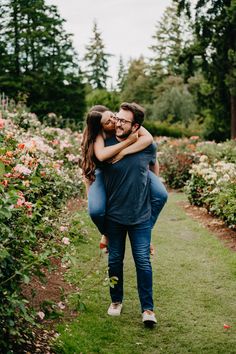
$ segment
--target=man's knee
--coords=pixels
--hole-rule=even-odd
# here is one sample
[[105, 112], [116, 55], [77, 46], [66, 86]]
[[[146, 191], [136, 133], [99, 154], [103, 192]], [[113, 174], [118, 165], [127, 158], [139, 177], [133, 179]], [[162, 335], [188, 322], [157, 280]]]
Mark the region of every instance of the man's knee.
[[138, 270], [144, 270], [142, 271], [150, 270], [151, 268], [150, 256], [150, 252], [148, 250], [148, 254], [144, 254], [143, 252], [136, 254], [134, 258], [137, 271]]

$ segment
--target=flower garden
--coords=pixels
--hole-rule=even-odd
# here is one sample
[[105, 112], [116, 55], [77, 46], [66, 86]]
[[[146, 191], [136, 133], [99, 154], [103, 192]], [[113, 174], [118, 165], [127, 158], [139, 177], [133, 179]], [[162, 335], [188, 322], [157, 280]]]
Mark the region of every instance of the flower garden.
[[11, 343], [24, 343], [24, 336], [27, 332], [27, 324], [35, 325], [36, 313], [30, 308], [28, 303], [21, 293], [22, 283], [28, 284], [32, 275], [43, 276], [41, 268], [49, 263], [50, 257], [56, 256], [67, 239], [62, 237], [65, 226], [61, 224], [59, 216], [61, 209], [68, 199], [80, 195], [83, 187], [79, 165], [81, 134], [70, 130], [47, 127], [40, 123], [36, 116], [22, 108], [10, 112], [5, 110], [0, 113], [0, 240], [0, 323], [1, 327], [0, 346], [3, 350], [11, 349]]
[[174, 188], [183, 188], [186, 193], [191, 204], [205, 207], [212, 214], [223, 220], [232, 229], [236, 229], [236, 141], [229, 141], [222, 143], [208, 142], [201, 142], [198, 137], [192, 137], [189, 139], [178, 139], [176, 140], [164, 138], [158, 139], [159, 147], [159, 158], [161, 169], [161, 174], [169, 187]]
[[[0, 347], [6, 350], [11, 349], [12, 337], [17, 344], [24, 343], [24, 337], [31, 325], [35, 325], [36, 314], [22, 294], [22, 284], [28, 284], [33, 275], [42, 276], [42, 266], [49, 264], [50, 257], [56, 257], [61, 251], [62, 246], [70, 243], [69, 234], [64, 232], [68, 226], [60, 219], [60, 214], [67, 201], [75, 197], [81, 196], [84, 190], [81, 171], [79, 166], [80, 156], [81, 133], [74, 132], [69, 129], [62, 129], [49, 127], [41, 123], [35, 115], [21, 107], [18, 109], [0, 111], [0, 236], [1, 240], [0, 247], [0, 321], [2, 332], [0, 339]], [[224, 220], [230, 228], [236, 229], [236, 141], [229, 141], [219, 144], [212, 142], [203, 142], [197, 137], [192, 137], [188, 139], [174, 139], [161, 137], [157, 139], [159, 153], [158, 157], [161, 169], [161, 174], [167, 185], [171, 188], [184, 190], [191, 204], [205, 207], [212, 214]]]

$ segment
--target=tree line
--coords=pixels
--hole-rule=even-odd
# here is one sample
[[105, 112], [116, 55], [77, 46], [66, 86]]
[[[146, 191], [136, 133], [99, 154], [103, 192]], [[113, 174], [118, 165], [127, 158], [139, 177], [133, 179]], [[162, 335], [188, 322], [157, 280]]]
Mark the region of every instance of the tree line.
[[85, 69], [81, 70], [77, 54], [72, 45], [72, 35], [64, 31], [64, 22], [55, 6], [46, 5], [44, 0], [0, 0], [1, 9], [0, 16], [0, 90], [17, 100], [23, 95], [27, 96], [27, 104], [41, 117], [51, 112], [77, 122], [82, 120], [87, 107], [98, 103], [107, 105], [113, 110], [117, 109], [121, 100], [136, 101], [145, 106], [149, 120], [153, 122], [163, 122], [171, 126], [191, 127], [201, 131], [205, 138], [219, 140], [236, 137], [236, 2], [228, 0], [197, 0], [194, 7], [189, 0], [173, 0], [154, 29], [150, 58], [138, 57], [126, 63], [120, 56], [118, 76], [113, 88], [107, 88], [110, 53], [106, 52], [101, 33], [96, 22], [94, 23], [90, 40], [86, 47], [86, 53], [84, 57]]

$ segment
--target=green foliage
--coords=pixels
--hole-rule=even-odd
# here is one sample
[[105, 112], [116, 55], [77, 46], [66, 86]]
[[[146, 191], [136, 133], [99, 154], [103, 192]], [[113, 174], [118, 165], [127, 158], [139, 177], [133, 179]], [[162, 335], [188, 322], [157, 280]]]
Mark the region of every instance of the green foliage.
[[125, 79], [127, 74], [127, 71], [125, 66], [123, 60], [122, 56], [120, 56], [119, 61], [118, 74], [117, 81], [117, 85], [116, 85], [119, 92], [123, 90], [124, 88]]
[[121, 94], [121, 100], [127, 102], [136, 102], [142, 104], [148, 103], [151, 99], [150, 92], [151, 85], [150, 78], [148, 72], [148, 66], [142, 56], [138, 59], [130, 60], [127, 72], [123, 81], [123, 88]]
[[231, 141], [223, 144], [207, 143], [209, 144], [200, 144], [197, 148], [197, 152], [202, 154], [198, 164], [193, 164], [191, 170], [191, 177], [186, 186], [186, 192], [191, 203], [200, 206], [207, 207], [208, 211], [224, 220], [230, 227], [235, 228], [236, 226], [236, 210], [235, 195], [236, 191], [235, 187], [236, 177], [236, 167], [235, 163], [236, 145], [235, 141]]
[[[189, 48], [185, 57], [186, 61], [188, 57], [197, 58], [201, 57], [201, 62], [200, 67], [208, 81], [212, 84], [213, 91], [211, 99], [207, 108], [211, 109], [212, 113], [212, 120], [216, 121], [211, 123], [212, 133], [211, 138], [216, 138], [219, 140], [220, 135], [222, 140], [229, 137], [230, 127], [230, 116], [231, 118], [231, 136], [233, 139], [236, 135], [236, 114], [233, 108], [236, 104], [235, 93], [235, 54], [236, 50], [235, 33], [236, 24], [235, 7], [235, 1], [221, 0], [210, 2], [199, 0], [195, 4], [195, 18], [194, 22], [195, 38], [195, 44]], [[190, 0], [174, 0], [179, 6], [179, 10], [187, 12], [190, 17], [191, 11]]]
[[190, 171], [192, 164], [195, 160], [194, 149], [195, 151], [195, 145], [197, 140], [179, 139], [177, 140], [164, 141], [160, 143], [158, 159], [160, 166], [160, 174], [164, 179], [166, 184], [170, 187], [176, 189], [183, 188], [190, 177]]
[[179, 59], [184, 48], [187, 42], [189, 46], [192, 40], [192, 30], [190, 23], [184, 15], [180, 16], [177, 15], [177, 5], [172, 1], [170, 5], [166, 8], [162, 17], [156, 26], [156, 31], [152, 38], [153, 38], [153, 45], [149, 48], [153, 51], [153, 55], [151, 59], [151, 67], [152, 79], [154, 83], [157, 83], [160, 78], [171, 75], [180, 75], [184, 70], [183, 63], [181, 64]]
[[201, 176], [192, 175], [191, 178], [189, 173], [189, 175], [189, 180], [185, 188], [185, 190], [188, 196], [188, 201], [189, 199], [190, 203], [198, 206], [203, 206], [204, 204], [205, 197], [207, 196], [207, 184], [203, 177]]
[[201, 154], [207, 156], [210, 162], [220, 161], [222, 160], [226, 162], [228, 162], [235, 163], [236, 159], [236, 145], [234, 140], [228, 140], [227, 142], [221, 143], [209, 142], [199, 143], [196, 148], [196, 151]]
[[205, 204], [209, 207], [209, 211], [213, 214], [219, 217], [224, 220], [227, 224], [235, 228], [236, 226], [236, 202], [235, 204], [236, 196], [236, 184], [226, 184], [224, 188], [217, 193], [212, 195], [207, 195], [209, 196], [205, 198]]
[[86, 99], [87, 107], [89, 108], [99, 103], [99, 104], [103, 105], [107, 107], [112, 111], [115, 112], [119, 109], [120, 101], [120, 95], [118, 92], [114, 91], [108, 91], [104, 89], [96, 89], [91, 91], [86, 95]]
[[235, 163], [236, 159], [236, 142], [232, 140], [223, 143], [207, 142], [199, 142], [199, 138], [194, 136], [189, 139], [179, 139], [177, 140], [160, 138], [158, 159], [160, 164], [160, 173], [169, 187], [174, 188], [185, 188], [190, 203], [199, 206], [207, 207], [208, 211], [224, 220], [230, 227], [235, 228], [236, 224], [236, 210], [235, 197], [236, 167]]
[[77, 120], [82, 120], [85, 109], [84, 88], [79, 70], [77, 56], [72, 45], [71, 35], [67, 34], [63, 27], [65, 22], [60, 16], [56, 7], [46, 5], [44, 0], [34, 1], [31, 0], [26, 3], [24, 0], [6, 0], [1, 2], [1, 10], [0, 18], [1, 22], [0, 31], [0, 46], [6, 48], [0, 57], [0, 82], [1, 90], [16, 100], [19, 93], [27, 94], [28, 99], [28, 103], [34, 112], [42, 116], [52, 111], [67, 118]]
[[[4, 117], [9, 119], [1, 119], [0, 138], [0, 269], [0, 323], [1, 327], [0, 340], [1, 352], [18, 352], [26, 341], [30, 341], [32, 328], [36, 325], [35, 320], [35, 314], [22, 294], [22, 284], [28, 284], [33, 275], [42, 277], [41, 267], [49, 264], [50, 256], [56, 256], [59, 246], [55, 241], [58, 234], [56, 223], [60, 209], [63, 207], [68, 198], [78, 195], [81, 191], [81, 180], [78, 165], [80, 148], [79, 143], [79, 134], [64, 130], [42, 126], [35, 115], [22, 109], [11, 113], [4, 111]], [[52, 305], [48, 310], [50, 316], [57, 316]]]
[[162, 121], [166, 120], [168, 117], [172, 117], [171, 122], [172, 123], [179, 121], [184, 123], [186, 127], [193, 117], [196, 110], [193, 97], [189, 91], [187, 85], [183, 81], [182, 77], [176, 77], [170, 76], [161, 83], [160, 85], [156, 86], [154, 94], [156, 98], [151, 108], [152, 112], [151, 119], [158, 119]]
[[108, 59], [111, 55], [105, 52], [105, 46], [102, 39], [101, 34], [98, 29], [97, 24], [95, 20], [93, 27], [92, 36], [90, 40], [90, 44], [86, 46], [86, 53], [84, 57], [84, 60], [87, 66], [87, 71], [86, 69], [85, 75], [87, 79], [89, 84], [94, 88], [101, 89], [105, 89], [107, 80], [109, 78], [108, 73]]
[[194, 135], [197, 135], [198, 131], [191, 129], [187, 128], [180, 124], [172, 124], [167, 121], [161, 122], [153, 120], [145, 120], [144, 124], [143, 124], [146, 129], [154, 136], [161, 136], [177, 138], [186, 137], [190, 137]]

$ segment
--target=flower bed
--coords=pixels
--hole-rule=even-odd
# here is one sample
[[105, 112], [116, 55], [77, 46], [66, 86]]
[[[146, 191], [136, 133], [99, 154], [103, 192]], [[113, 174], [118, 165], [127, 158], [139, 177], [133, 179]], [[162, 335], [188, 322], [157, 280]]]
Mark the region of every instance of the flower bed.
[[[35, 315], [29, 307], [26, 300], [21, 296], [21, 283], [30, 283], [30, 279], [33, 274], [42, 275], [40, 270], [42, 266], [48, 264], [49, 256], [57, 254], [59, 245], [54, 240], [56, 236], [60, 235], [60, 225], [57, 220], [60, 209], [69, 198], [79, 195], [82, 189], [81, 171], [79, 167], [81, 135], [68, 129], [62, 129], [46, 127], [40, 123], [35, 115], [24, 110], [24, 108], [14, 112], [0, 111], [0, 245], [0, 323], [1, 327], [0, 344], [1, 349], [5, 352], [12, 350], [19, 344], [27, 340], [26, 331], [26, 323], [34, 323]], [[60, 242], [63, 243], [63, 235]]]
[[173, 139], [164, 137], [157, 139], [158, 149], [158, 160], [160, 164], [160, 174], [164, 179], [166, 184], [170, 187], [176, 189], [183, 188], [186, 182], [190, 177], [190, 170], [193, 162], [195, 162], [197, 157], [196, 152], [197, 143], [199, 138], [194, 136], [189, 139], [188, 138], [180, 139]]
[[209, 212], [221, 218], [232, 228], [236, 228], [236, 164], [231, 162], [221, 161], [210, 162], [210, 160], [207, 155], [202, 155], [198, 164], [193, 164], [192, 168], [190, 171], [191, 177], [186, 186], [186, 191], [190, 202], [195, 205], [206, 207]]
[[162, 138], [158, 139], [159, 150], [160, 150], [158, 159], [160, 163], [160, 172], [167, 185], [172, 188], [185, 188], [189, 201], [194, 205], [206, 207], [208, 211], [222, 219], [232, 228], [236, 228], [236, 141], [231, 140], [224, 143], [206, 142], [200, 142], [197, 136], [189, 139], [176, 139]]

